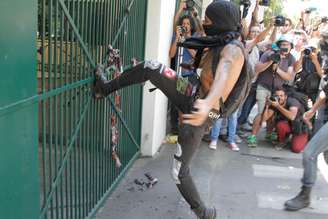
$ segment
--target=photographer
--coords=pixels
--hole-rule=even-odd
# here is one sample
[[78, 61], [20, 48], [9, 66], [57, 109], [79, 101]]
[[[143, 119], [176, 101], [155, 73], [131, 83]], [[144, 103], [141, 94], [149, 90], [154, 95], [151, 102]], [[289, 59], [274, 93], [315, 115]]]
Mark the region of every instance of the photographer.
[[299, 72], [295, 78], [295, 85], [297, 90], [305, 94], [314, 102], [315, 102], [321, 78], [323, 75], [323, 71], [321, 67], [321, 58], [316, 45], [313, 43], [309, 43], [302, 51], [300, 57], [295, 64], [295, 72]]
[[194, 21], [195, 25], [195, 31], [202, 35], [203, 32], [202, 23], [199, 17], [199, 14], [194, 6], [195, 4], [196, 3], [192, 0], [189, 0], [185, 1], [181, 1], [179, 7], [179, 8], [174, 18], [174, 31], [176, 30], [176, 26], [182, 25], [178, 23], [180, 23], [181, 16], [182, 17], [186, 15], [190, 16]]
[[[193, 18], [189, 15], [185, 15], [180, 17], [176, 27], [175, 32], [173, 35], [169, 55], [171, 59], [171, 67], [177, 70], [179, 67], [178, 59], [179, 59], [178, 54], [177, 43], [185, 39], [193, 36], [194, 37], [201, 36], [196, 31], [196, 25]], [[179, 114], [176, 108], [173, 104], [170, 104], [170, 114], [171, 134], [178, 134], [178, 120]], [[190, 64], [193, 63], [196, 51], [191, 49], [183, 49], [182, 58], [182, 63], [186, 63]], [[187, 76], [193, 73], [193, 72], [187, 69], [182, 68], [180, 73], [184, 76]], [[182, 9], [183, 11], [183, 6], [187, 3], [182, 2], [180, 6], [181, 6], [177, 14], [178, 17]]]
[[[169, 53], [170, 58], [174, 58], [175, 57], [177, 65], [178, 64], [182, 64], [177, 62], [178, 56], [177, 51], [178, 53], [177, 44], [187, 38], [194, 37], [198, 37], [199, 35], [196, 31], [194, 21], [191, 16], [187, 15], [185, 15], [180, 18], [179, 24], [176, 28], [176, 31], [172, 38], [172, 41]], [[194, 58], [196, 54], [196, 51], [191, 49], [183, 49], [182, 62], [183, 63], [192, 64]], [[187, 76], [193, 73], [189, 70], [183, 68], [181, 72], [183, 76]], [[180, 66], [176, 66], [177, 69]]]
[[266, 99], [270, 97], [275, 88], [280, 87], [284, 84], [292, 82], [294, 77], [294, 67], [295, 59], [290, 53], [293, 46], [293, 41], [291, 36], [285, 35], [279, 39], [276, 43], [279, 49], [277, 51], [271, 50], [264, 53], [261, 58], [259, 63], [255, 67], [255, 71], [258, 76], [257, 80], [256, 99], [258, 106], [258, 113], [254, 120], [253, 125], [252, 133], [247, 139], [249, 147], [257, 147], [257, 140], [256, 135], [261, 127], [262, 119], [262, 114], [265, 107]]
[[280, 31], [280, 36], [278, 36], [279, 38], [283, 35], [285, 35], [289, 33], [293, 28], [293, 24], [291, 19], [289, 18], [285, 18], [281, 16], [277, 16], [276, 19], [276, 26], [281, 26]]
[[297, 99], [289, 96], [283, 88], [277, 88], [273, 96], [267, 100], [266, 111], [265, 110], [264, 120], [268, 119], [272, 116], [274, 116], [275, 125], [278, 137], [279, 144], [274, 147], [279, 150], [286, 146], [286, 139], [288, 135], [292, 134], [291, 150], [295, 153], [300, 153], [304, 148], [308, 140], [308, 135], [305, 122], [303, 121], [302, 116], [305, 111], [305, 106]]

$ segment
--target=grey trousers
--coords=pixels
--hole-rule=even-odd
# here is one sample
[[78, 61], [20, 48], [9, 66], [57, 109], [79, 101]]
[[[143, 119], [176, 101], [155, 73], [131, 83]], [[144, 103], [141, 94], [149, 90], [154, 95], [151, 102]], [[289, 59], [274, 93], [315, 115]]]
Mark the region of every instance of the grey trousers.
[[317, 176], [317, 159], [319, 154], [327, 150], [328, 150], [328, 122], [323, 126], [318, 130], [318, 131], [308, 143], [305, 148], [303, 155], [303, 162], [304, 172], [302, 180], [303, 185], [308, 187], [312, 187], [314, 184], [316, 180]]

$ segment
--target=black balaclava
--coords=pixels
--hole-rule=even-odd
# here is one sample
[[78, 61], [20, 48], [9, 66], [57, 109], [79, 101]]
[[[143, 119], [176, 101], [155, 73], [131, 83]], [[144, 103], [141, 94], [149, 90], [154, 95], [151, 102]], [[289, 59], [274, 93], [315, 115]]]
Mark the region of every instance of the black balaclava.
[[207, 36], [212, 36], [221, 34], [221, 33], [233, 31], [239, 32], [241, 28], [240, 19], [240, 11], [236, 4], [232, 2], [222, 0], [218, 0], [213, 2], [206, 8], [206, 10], [205, 15], [212, 21], [212, 25], [203, 25], [204, 29], [205, 32]]

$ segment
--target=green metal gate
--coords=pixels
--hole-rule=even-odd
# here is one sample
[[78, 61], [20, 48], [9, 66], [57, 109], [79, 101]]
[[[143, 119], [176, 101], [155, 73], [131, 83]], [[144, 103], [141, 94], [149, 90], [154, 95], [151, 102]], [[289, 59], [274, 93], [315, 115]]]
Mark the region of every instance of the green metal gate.
[[[40, 97], [39, 106], [39, 146], [41, 189], [41, 209], [40, 218], [77, 218], [92, 217], [106, 196], [113, 188], [129, 166], [138, 155], [140, 140], [141, 108], [142, 86], [136, 86], [120, 91], [122, 102], [121, 109], [116, 108], [111, 96], [104, 100], [96, 101], [91, 98], [90, 91], [90, 85], [95, 64], [105, 62], [108, 44], [121, 50], [124, 65], [133, 57], [142, 59], [144, 55], [144, 49], [146, 10], [146, 0], [39, 0], [39, 32], [38, 43], [39, 49], [38, 76]], [[110, 120], [112, 115], [116, 116], [119, 122], [118, 126], [120, 138], [118, 151], [122, 164], [121, 168], [117, 169], [111, 157], [110, 133], [111, 129], [111, 124]]]
[[[22, 138], [10, 152], [19, 154], [20, 147], [35, 149], [38, 143], [38, 153], [34, 150], [24, 151], [24, 162], [29, 165], [25, 167], [21, 161], [14, 165], [14, 170], [21, 168], [23, 173], [10, 180], [24, 180], [18, 177], [28, 176], [30, 180], [22, 189], [32, 189], [23, 193], [22, 207], [29, 199], [33, 202], [40, 200], [39, 218], [88, 218], [92, 217], [132, 163], [137, 157], [139, 153], [141, 119], [142, 85], [136, 85], [120, 91], [121, 101], [120, 109], [115, 107], [113, 96], [96, 101], [92, 98], [90, 89], [93, 79], [93, 71], [97, 63], [104, 63], [106, 59], [107, 47], [110, 43], [115, 48], [120, 49], [124, 68], [129, 67], [131, 58], [144, 59], [144, 49], [147, 0], [37, 0], [38, 22], [34, 20], [36, 1], [15, 0], [11, 1], [7, 0], [2, 3], [2, 9], [12, 9], [2, 14], [7, 19], [0, 22], [4, 26], [15, 10], [28, 18], [24, 38], [30, 40], [37, 30], [37, 40], [22, 42], [22, 48], [27, 50], [20, 52], [28, 57], [28, 52], [35, 52], [33, 42], [37, 45], [37, 72], [33, 79], [26, 78], [29, 90], [22, 91], [23, 95], [8, 95], [5, 101], [0, 101], [0, 130], [7, 135], [6, 143], [15, 142]], [[8, 68], [9, 72], [21, 75], [20, 82], [8, 81], [19, 79], [9, 75], [3, 78], [10, 88], [16, 83], [18, 91], [24, 87], [24, 65], [20, 67], [19, 62], [22, 55], [18, 53], [18, 47], [5, 45], [9, 38], [9, 33], [14, 33], [12, 42], [20, 42], [15, 34], [21, 32], [7, 24], [4, 30], [8, 30], [7, 40], [0, 44], [4, 51], [15, 51], [17, 66]], [[118, 119], [119, 140], [118, 151], [122, 164], [121, 168], [116, 168], [111, 156], [111, 119], [112, 115]], [[35, 130], [21, 132], [15, 124], [10, 125], [10, 121], [19, 121], [24, 124], [23, 116]], [[39, 176], [29, 174], [37, 167], [32, 159], [39, 156]], [[9, 160], [16, 160], [11, 157], [3, 158], [3, 162], [10, 164]], [[15, 198], [10, 192], [3, 193], [6, 197]], [[24, 218], [29, 218], [35, 213], [26, 213]], [[14, 184], [9, 181], [2, 189]], [[18, 131], [10, 137], [9, 132], [14, 130]], [[0, 57], [0, 64], [8, 63]], [[37, 94], [33, 93], [33, 86], [37, 88]], [[33, 68], [28, 68], [27, 78]], [[24, 206], [24, 211], [34, 211]], [[39, 193], [34, 190], [40, 184]], [[2, 206], [15, 206], [10, 203]], [[20, 215], [11, 212], [10, 215]], [[18, 218], [9, 216], [5, 218]], [[28, 11], [25, 13], [23, 7]]]

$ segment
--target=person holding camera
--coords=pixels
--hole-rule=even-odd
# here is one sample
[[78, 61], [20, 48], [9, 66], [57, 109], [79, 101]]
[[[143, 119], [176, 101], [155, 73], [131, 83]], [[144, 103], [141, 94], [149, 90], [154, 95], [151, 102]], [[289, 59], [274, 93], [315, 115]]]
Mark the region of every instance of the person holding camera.
[[[196, 37], [201, 35], [196, 31], [196, 26], [194, 18], [189, 15], [185, 15], [180, 17], [178, 23], [175, 30], [175, 34], [173, 35], [169, 55], [172, 61], [171, 66], [178, 70], [180, 64], [179, 61], [179, 57], [177, 43], [181, 42], [185, 39], [191, 37]], [[178, 121], [179, 115], [178, 111], [174, 105], [170, 103], [170, 114], [171, 134], [178, 134]], [[182, 55], [181, 59], [182, 63], [192, 64], [196, 53], [196, 51], [191, 49], [183, 49]], [[184, 76], [188, 76], [194, 73], [186, 68], [181, 68], [181, 74]], [[178, 15], [181, 13], [180, 10], [185, 10], [181, 7], [177, 14]], [[180, 4], [183, 6], [187, 3], [183, 2]]]
[[291, 19], [289, 18], [288, 18], [281, 16], [276, 16], [275, 24], [276, 26], [280, 26], [281, 27], [280, 30], [280, 34], [278, 35], [278, 39], [279, 38], [284, 35], [289, 34], [289, 33], [293, 28], [293, 24]]
[[[317, 161], [319, 154], [323, 152], [328, 150], [328, 143], [327, 145], [328, 137], [328, 123], [326, 122], [324, 126], [315, 134], [307, 144], [304, 151], [303, 156], [303, 176], [301, 181], [302, 183], [301, 192], [293, 198], [285, 202], [285, 209], [289, 211], [297, 211], [304, 208], [309, 207], [310, 203], [311, 190], [315, 183], [317, 178]], [[303, 118], [308, 121], [315, 115], [317, 110], [322, 106], [326, 104], [327, 97], [328, 93], [328, 85], [326, 85], [321, 92], [320, 92], [316, 101], [312, 108], [304, 114]]]
[[[185, 15], [180, 18], [179, 25], [176, 27], [176, 31], [172, 38], [172, 41], [169, 53], [170, 58], [175, 58], [177, 66], [176, 67], [178, 70], [179, 66], [177, 65], [182, 64], [178, 62], [178, 49], [177, 45], [179, 42], [183, 42], [186, 38], [201, 36], [196, 32], [194, 20], [191, 16], [187, 15]], [[195, 56], [196, 55], [196, 51], [192, 49], [183, 49], [182, 58], [182, 63], [189, 64], [192, 64]], [[193, 74], [193, 72], [188, 69], [182, 68], [182, 73], [181, 71], [182, 76], [187, 76], [191, 74]]]
[[273, 119], [277, 133], [279, 143], [274, 147], [278, 150], [280, 150], [286, 146], [286, 139], [288, 135], [292, 135], [291, 146], [291, 150], [295, 153], [300, 153], [304, 148], [308, 140], [308, 135], [306, 125], [302, 118], [305, 111], [305, 106], [296, 98], [289, 96], [284, 88], [280, 87], [275, 90], [274, 95], [267, 99], [266, 107], [263, 120], [266, 121], [273, 117]]
[[[258, 73], [257, 80], [256, 99], [258, 106], [258, 113], [253, 122], [252, 133], [247, 139], [249, 147], [257, 147], [257, 140], [256, 136], [260, 129], [262, 123], [263, 117], [262, 115], [264, 111], [267, 98], [271, 96], [275, 88], [280, 87], [284, 84], [292, 82], [294, 78], [294, 65], [295, 61], [294, 57], [289, 53], [293, 47], [293, 40], [291, 36], [287, 35], [283, 35], [276, 43], [278, 47], [276, 50], [270, 50], [264, 53], [261, 58], [259, 63], [255, 67], [255, 71], [257, 75]], [[271, 134], [269, 131], [267, 138]]]
[[321, 67], [321, 59], [320, 54], [315, 43], [311, 43], [311, 40], [308, 45], [303, 49], [299, 58], [296, 62], [294, 68], [295, 66], [295, 71], [300, 73], [296, 73], [295, 81], [294, 83], [298, 91], [303, 93], [307, 95], [313, 102], [315, 102], [318, 91], [319, 84], [321, 79], [323, 75], [323, 71]]

